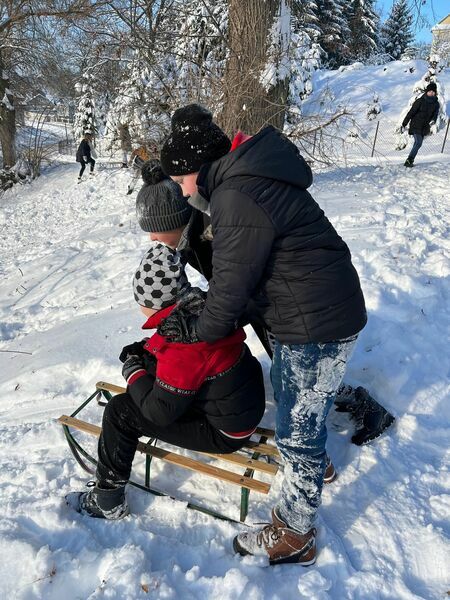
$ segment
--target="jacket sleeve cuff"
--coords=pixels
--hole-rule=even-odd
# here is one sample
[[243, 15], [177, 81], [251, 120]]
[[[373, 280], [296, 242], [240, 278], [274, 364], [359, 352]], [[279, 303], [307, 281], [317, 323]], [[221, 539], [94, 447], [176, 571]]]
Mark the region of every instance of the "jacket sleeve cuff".
[[126, 381], [127, 385], [129, 386], [133, 384], [136, 381], [143, 376], [147, 374], [145, 370], [146, 369], [139, 369], [131, 374]]

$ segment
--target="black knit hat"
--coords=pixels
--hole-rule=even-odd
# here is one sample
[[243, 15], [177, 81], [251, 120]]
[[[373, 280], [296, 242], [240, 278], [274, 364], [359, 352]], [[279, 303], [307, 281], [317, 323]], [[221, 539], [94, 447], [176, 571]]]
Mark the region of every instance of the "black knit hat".
[[203, 164], [216, 160], [228, 153], [231, 147], [231, 141], [223, 131], [213, 122], [211, 112], [197, 104], [191, 104], [174, 111], [171, 124], [172, 130], [169, 138], [165, 141], [161, 153], [161, 164], [164, 172], [168, 175], [183, 175], [198, 172]]
[[174, 230], [184, 226], [188, 223], [192, 209], [183, 196], [180, 186], [174, 182], [163, 173], [160, 162], [155, 158], [144, 163], [142, 170], [143, 185], [137, 196], [136, 205], [136, 211], [139, 224], [142, 229], [147, 232], [164, 232]]
[[437, 93], [437, 87], [436, 83], [432, 82], [430, 82], [427, 86], [425, 91], [427, 92], [430, 91], [435, 91], [433, 92]]

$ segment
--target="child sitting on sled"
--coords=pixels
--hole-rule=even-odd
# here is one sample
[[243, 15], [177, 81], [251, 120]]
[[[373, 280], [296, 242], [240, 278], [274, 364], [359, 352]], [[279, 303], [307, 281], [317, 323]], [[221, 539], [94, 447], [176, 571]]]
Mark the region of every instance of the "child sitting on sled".
[[[114, 520], [122, 518], [129, 513], [125, 492], [139, 438], [144, 435], [187, 449], [213, 453], [231, 453], [239, 449], [248, 441], [262, 417], [265, 409], [265, 394], [261, 367], [244, 342], [246, 335], [241, 327], [227, 337], [211, 344], [202, 342], [188, 344], [167, 342], [158, 332], [151, 337], [124, 347], [119, 358], [123, 363], [122, 374], [127, 383], [127, 392], [113, 397], [105, 408], [98, 448], [98, 462], [95, 486], [89, 491], [69, 494], [65, 499], [79, 512], [90, 516]], [[180, 253], [168, 246], [158, 243], [143, 258], [133, 280], [134, 296], [147, 319], [143, 329], [155, 329], [169, 314], [179, 312], [185, 315], [198, 315], [204, 307], [204, 293], [198, 288], [192, 288], [188, 283]]]

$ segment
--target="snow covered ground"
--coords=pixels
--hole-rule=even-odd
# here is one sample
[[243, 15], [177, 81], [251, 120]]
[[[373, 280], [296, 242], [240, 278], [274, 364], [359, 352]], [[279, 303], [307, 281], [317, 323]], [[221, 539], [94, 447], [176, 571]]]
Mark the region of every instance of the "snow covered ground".
[[[185, 504], [131, 490], [128, 496], [134, 515], [119, 523], [98, 522], [72, 513], [62, 499], [69, 490], [81, 489], [86, 478], [70, 455], [57, 416], [71, 412], [91, 393], [98, 378], [122, 383], [117, 357], [122, 346], [140, 337], [141, 318], [131, 294], [131, 275], [148, 243], [134, 219], [134, 196], [126, 196], [127, 173], [100, 171], [95, 179], [76, 185], [76, 165], [61, 165], [31, 185], [6, 193], [0, 205], [2, 294], [0, 300], [1, 339], [0, 346], [0, 498], [0, 596], [21, 599], [100, 598], [250, 598], [379, 599], [444, 598], [448, 589], [450, 489], [448, 472], [449, 374], [448, 354], [450, 285], [449, 214], [450, 163], [423, 160], [412, 171], [400, 166], [361, 166], [318, 174], [312, 191], [350, 246], [362, 280], [370, 316], [349, 369], [347, 381], [366, 386], [397, 418], [397, 425], [371, 446], [360, 448], [351, 445], [347, 417], [331, 413], [329, 451], [340, 473], [337, 481], [325, 489], [319, 524], [319, 557], [316, 566], [306, 569], [293, 566], [268, 567], [260, 559], [234, 557], [230, 542], [240, 526], [218, 521], [185, 508]], [[216, 482], [155, 463], [155, 485], [186, 499], [200, 500], [236, 518], [239, 493]], [[281, 474], [268, 497], [253, 495], [248, 522], [266, 520], [279, 492]], [[268, 362], [253, 336], [249, 342], [268, 372]], [[268, 385], [269, 408], [263, 424], [273, 426], [273, 408]], [[84, 414], [100, 423], [100, 409], [93, 407]], [[135, 467], [142, 476], [143, 464], [139, 458]]]
[[[261, 559], [234, 557], [230, 542], [242, 526], [213, 519], [185, 507], [188, 500], [206, 504], [237, 519], [239, 490], [155, 461], [153, 485], [178, 496], [179, 502], [131, 489], [128, 496], [133, 515], [118, 523], [101, 522], [75, 514], [64, 504], [64, 494], [82, 488], [87, 478], [72, 458], [57, 418], [72, 411], [93, 392], [95, 381], [102, 379], [122, 384], [117, 356], [124, 345], [140, 338], [142, 319], [132, 297], [131, 277], [148, 243], [134, 217], [134, 196], [126, 196], [128, 172], [100, 170], [95, 178], [76, 185], [77, 164], [59, 164], [28, 186], [15, 187], [0, 199], [0, 272], [2, 281], [0, 304], [0, 598], [60, 600], [107, 598], [290, 600], [300, 598], [316, 600], [379, 600], [444, 599], [450, 589], [450, 492], [449, 459], [450, 385], [449, 358], [450, 248], [449, 223], [450, 157], [420, 153], [415, 168], [407, 170], [399, 163], [406, 154], [388, 163], [376, 159], [346, 168], [331, 169], [317, 174], [311, 191], [349, 245], [362, 281], [370, 319], [363, 331], [345, 380], [365, 387], [397, 417], [396, 425], [373, 444], [360, 448], [349, 443], [352, 429], [345, 415], [331, 412], [328, 449], [340, 477], [324, 491], [319, 520], [319, 555], [316, 565], [307, 569], [290, 565], [270, 567]], [[282, 477], [279, 473], [268, 497], [251, 494], [248, 524], [266, 520], [279, 493]], [[248, 340], [268, 376], [269, 363], [251, 331]], [[268, 382], [268, 409], [262, 424], [273, 427], [274, 410]], [[93, 405], [81, 416], [100, 424], [101, 409]], [[136, 473], [142, 478], [144, 465], [140, 456], [135, 463]], [[93, 452], [94, 441], [83, 438]]]

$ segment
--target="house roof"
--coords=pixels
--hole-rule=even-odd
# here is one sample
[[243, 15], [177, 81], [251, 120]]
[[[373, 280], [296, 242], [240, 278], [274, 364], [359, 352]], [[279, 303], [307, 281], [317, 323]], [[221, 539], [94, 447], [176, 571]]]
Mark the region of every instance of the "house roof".
[[432, 28], [432, 32], [439, 31], [445, 31], [450, 30], [450, 14], [449, 14]]
[[450, 14], [447, 15], [447, 16], [438, 23], [438, 25], [449, 25], [450, 27]]

